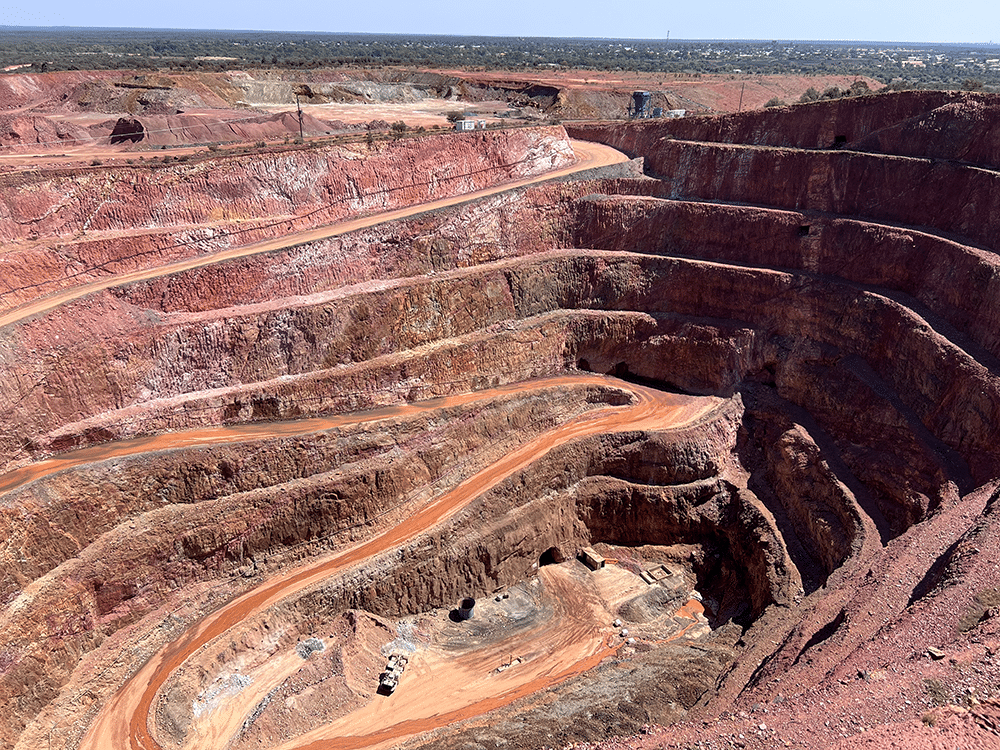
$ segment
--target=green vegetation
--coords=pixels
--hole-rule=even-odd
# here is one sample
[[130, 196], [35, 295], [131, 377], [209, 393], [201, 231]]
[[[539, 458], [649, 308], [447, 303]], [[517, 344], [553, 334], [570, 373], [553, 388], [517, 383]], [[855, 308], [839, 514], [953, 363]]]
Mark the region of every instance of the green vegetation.
[[812, 42], [692, 41], [474, 37], [175, 30], [0, 27], [0, 69], [23, 65], [12, 73], [83, 69], [195, 70], [218, 71], [252, 68], [309, 69], [348, 66], [453, 66], [458, 68], [525, 70], [574, 68], [598, 70], [660, 72], [666, 77], [696, 77], [702, 74], [760, 75], [773, 74], [817, 75], [830, 74], [865, 76], [896, 88], [943, 88], [975, 90], [1000, 90], [1000, 47], [989, 45], [952, 45]]
[[[835, 86], [828, 87], [821, 93], [814, 87], [809, 87], [801, 96], [798, 101], [800, 103], [806, 103], [815, 101], [867, 95], [872, 93], [870, 87], [865, 81], [859, 80], [855, 80], [850, 87], [842, 89]], [[779, 100], [773, 99], [764, 106], [779, 106], [772, 103]]]
[[815, 88], [810, 86], [801, 96], [798, 103], [805, 103], [817, 101], [821, 98], [820, 93]]

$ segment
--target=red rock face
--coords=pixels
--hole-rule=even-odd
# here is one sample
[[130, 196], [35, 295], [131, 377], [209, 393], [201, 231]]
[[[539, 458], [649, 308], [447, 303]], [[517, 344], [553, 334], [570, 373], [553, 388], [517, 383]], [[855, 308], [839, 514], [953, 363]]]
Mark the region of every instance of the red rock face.
[[[931, 704], [997, 691], [998, 619], [987, 604], [995, 586], [1000, 417], [996, 176], [990, 97], [918, 92], [679, 122], [579, 126], [573, 130], [641, 155], [652, 178], [620, 173], [537, 187], [356, 233], [107, 289], [1, 330], [0, 355], [11, 377], [0, 383], [10, 467], [70, 448], [194, 427], [255, 423], [394, 405], [567, 371], [589, 370], [724, 399], [712, 415], [677, 433], [621, 433], [568, 444], [482, 498], [471, 515], [433, 534], [427, 556], [396, 559], [331, 595], [335, 605], [415, 613], [472, 584], [485, 592], [523, 577], [547, 547], [604, 541], [622, 546], [683, 543], [699, 548], [691, 572], [715, 601], [716, 640], [733, 649], [703, 688], [674, 700], [642, 693], [623, 670], [614, 679], [653, 723], [690, 712], [695, 721], [670, 728], [674, 739], [771, 747], [786, 740], [832, 745], [879, 724], [882, 737], [915, 737]], [[11, 542], [0, 570], [4, 633], [20, 633], [25, 648], [1, 654], [0, 699], [20, 708], [2, 743], [32, 743], [79, 711], [73, 697], [92, 688], [99, 704], [146, 655], [109, 656], [142, 632], [155, 644], [176, 636], [161, 613], [186, 596], [193, 602], [176, 620], [187, 623], [211, 608], [210, 580], [232, 595], [260, 564], [279, 571], [298, 551], [363, 537], [367, 521], [421, 488], [456, 482], [468, 471], [461, 456], [502, 454], [520, 439], [614, 396], [608, 391], [499, 399], [494, 405], [401, 421], [385, 432], [357, 428], [329, 434], [173, 451], [67, 470], [9, 492], [0, 522]], [[238, 242], [213, 232], [245, 213], [252, 238], [267, 237], [266, 218], [278, 214], [306, 224], [396, 204], [372, 192], [384, 178], [402, 205], [439, 194], [453, 162], [513, 174], [537, 152], [557, 161], [562, 142], [557, 129], [465, 142], [428, 139], [427, 152], [401, 145], [356, 161], [350, 152], [299, 152], [144, 170], [22, 177], [4, 194], [8, 239], [26, 237], [25, 220], [52, 236], [10, 253], [11, 307], [33, 297], [32, 272], [53, 289], [73, 283], [66, 262], [87, 280]], [[630, 725], [615, 698], [600, 729], [574, 712], [491, 718], [490, 727], [458, 727], [434, 742], [447, 748], [544, 727], [561, 741], [596, 740]], [[952, 740], [988, 743], [990, 711], [967, 700], [968, 722], [940, 717]], [[945, 652], [944, 663], [924, 656], [929, 645]], [[125, 238], [132, 221], [150, 231]], [[184, 235], [204, 244], [168, 246]]]
[[[570, 125], [569, 132], [602, 140], [615, 139], [627, 153], [647, 156], [655, 153], [665, 137], [678, 140], [813, 149], [827, 149], [841, 147], [878, 153], [959, 160], [981, 165], [996, 165], [998, 157], [994, 133], [995, 126], [988, 114], [996, 105], [995, 96], [957, 92], [913, 91], [842, 99], [805, 105], [750, 111], [718, 117], [692, 117], [670, 120], [636, 122], [627, 125], [593, 124]], [[917, 144], [911, 138], [913, 133], [946, 130], [946, 137], [925, 138]], [[971, 152], [986, 156], [966, 159], [963, 155]], [[879, 147], [865, 148], [869, 141]]]
[[[644, 195], [582, 200], [576, 242], [617, 251], [634, 250], [675, 259], [669, 276], [680, 292], [657, 293], [668, 311], [670, 351], [684, 351], [683, 361], [643, 358], [640, 374], [710, 391], [731, 383], [747, 397], [751, 413], [745, 459], [754, 469], [749, 483], [770, 508], [785, 508], [786, 541], [808, 589], [812, 576], [794, 539], [822, 553], [822, 568], [836, 571], [783, 643], [772, 632], [754, 647], [767, 665], [751, 677], [750, 660], [732, 672], [701, 716], [728, 718], [714, 730], [694, 725], [669, 730], [678, 743], [740, 736], [740, 746], [769, 747], [784, 741], [866, 748], [858, 727], [888, 722], [877, 736], [922, 746], [923, 734], [910, 706], [960, 700], [962, 677], [937, 671], [920, 649], [937, 644], [947, 654], [969, 649], [989, 696], [996, 690], [996, 674], [987, 667], [998, 627], [986, 617], [972, 631], [955, 617], [989, 583], [988, 563], [977, 551], [961, 574], [949, 578], [937, 571], [966, 535], [989, 526], [997, 473], [997, 416], [979, 417], [997, 403], [995, 173], [998, 156], [991, 112], [995, 97], [916, 93], [882, 97], [721, 118], [622, 126], [581, 126], [574, 131], [642, 155], [660, 182], [611, 191]], [[949, 723], [949, 741], [989, 746], [998, 740], [988, 720]], [[849, 513], [827, 484], [803, 475], [825, 464], [859, 505]], [[714, 371], [698, 361], [708, 358], [718, 371], [742, 368], [726, 378], [691, 380], [691, 373]], [[689, 334], [707, 325], [720, 333], [713, 346], [695, 345], [705, 334]], [[708, 284], [691, 280], [683, 266], [702, 269]], [[927, 619], [918, 627], [906, 607], [917, 607]], [[843, 133], [837, 150], [801, 151], [787, 146], [827, 149]], [[973, 708], [971, 716], [988, 716], [995, 707]]]
[[537, 173], [570, 162], [566, 144], [553, 148], [561, 137], [554, 129], [545, 144], [519, 130], [479, 132], [463, 137], [445, 135], [372, 146], [310, 148], [208, 160], [173, 166], [98, 168], [52, 174], [17, 173], [5, 175], [0, 214], [0, 237], [8, 241], [35, 235], [51, 237], [90, 233], [175, 229], [235, 222], [308, 216], [313, 225], [356, 214], [387, 209], [468, 192], [487, 185]]
[[[0, 260], [0, 268], [8, 282], [0, 297], [0, 309], [10, 310], [34, 298], [88, 282], [246, 244], [273, 239], [288, 231], [307, 229], [344, 218], [442, 198], [537, 173], [568, 162], [570, 152], [559, 131], [541, 129], [540, 139], [520, 131], [491, 131], [459, 137], [429, 136], [418, 147], [408, 140], [391, 144], [282, 151], [268, 155], [225, 157], [170, 166], [89, 168], [81, 172], [5, 175], [0, 210], [0, 231], [12, 245]], [[370, 259], [345, 259], [345, 269]], [[226, 286], [245, 279], [226, 273]]]

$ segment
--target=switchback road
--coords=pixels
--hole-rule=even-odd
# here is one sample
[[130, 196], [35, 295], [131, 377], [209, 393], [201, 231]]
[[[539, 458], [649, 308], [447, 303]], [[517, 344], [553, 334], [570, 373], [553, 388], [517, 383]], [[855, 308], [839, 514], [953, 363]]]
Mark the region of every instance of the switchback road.
[[[627, 406], [606, 407], [581, 415], [535, 438], [413, 513], [406, 520], [365, 542], [276, 577], [211, 614], [148, 661], [102, 709], [81, 745], [81, 750], [162, 750], [148, 727], [157, 693], [175, 670], [204, 645], [228, 632], [243, 620], [308, 587], [332, 576], [342, 574], [374, 557], [406, 543], [450, 518], [478, 497], [560, 445], [577, 438], [617, 431], [669, 430], [698, 420], [718, 405], [720, 399], [677, 395], [596, 376], [569, 375], [519, 384], [513, 388], [527, 391], [543, 386], [571, 386], [613, 382], [633, 395], [633, 402]], [[311, 741], [309, 749], [344, 747], [337, 739]], [[554, 673], [565, 677], [580, 671], [572, 666], [555, 664]], [[384, 733], [374, 733], [371, 744], [388, 740]], [[484, 701], [487, 696], [467, 696], [472, 704]], [[511, 689], [510, 702], [523, 694], [523, 690]], [[475, 396], [487, 399], [497, 394], [484, 390]], [[485, 701], [483, 711], [494, 707], [495, 701]], [[400, 722], [402, 733], [409, 734], [404, 720]], [[361, 747], [366, 743], [351, 742], [350, 746]]]
[[[488, 490], [568, 440], [618, 430], [659, 430], [689, 423], [713, 408], [719, 402], [670, 394], [615, 381], [634, 396], [632, 405], [601, 408], [576, 418], [528, 442], [419, 510], [402, 522], [370, 540], [275, 577], [204, 618], [179, 639], [153, 656], [101, 710], [80, 747], [90, 750], [160, 750], [150, 730], [151, 711], [159, 689], [182, 664], [203, 645], [231, 630], [247, 617], [333, 575], [339, 575], [438, 526]], [[12, 324], [103, 289], [323, 239], [474, 200], [535, 183], [628, 160], [622, 153], [601, 145], [574, 141], [575, 164], [537, 176], [467, 194], [286, 235], [275, 239], [80, 285], [31, 302], [0, 316], [0, 327]], [[19, 470], [0, 478], [0, 492], [71, 466], [119, 455], [217, 442], [234, 442], [274, 434], [287, 434], [288, 429], [309, 432], [338, 426], [325, 420], [306, 420], [297, 424], [240, 426], [179, 433], [91, 448]], [[503, 388], [503, 392], [610, 382], [595, 376], [568, 376]], [[554, 662], [547, 679], [561, 679], [586, 667], [604, 649], [602, 645], [587, 656], [578, 652], [570, 664]], [[331, 417], [338, 424], [353, 424], [385, 417], [381, 413]], [[456, 397], [467, 400], [487, 399], [499, 394], [499, 389]], [[523, 685], [508, 691], [508, 702], [538, 686]], [[480, 706], [480, 712], [491, 709], [496, 700], [483, 702], [470, 695], [470, 706]], [[334, 747], [337, 741], [320, 739], [310, 743], [310, 748]], [[401, 409], [420, 410], [421, 405], [409, 405]], [[354, 740], [362, 746], [371, 742]]]

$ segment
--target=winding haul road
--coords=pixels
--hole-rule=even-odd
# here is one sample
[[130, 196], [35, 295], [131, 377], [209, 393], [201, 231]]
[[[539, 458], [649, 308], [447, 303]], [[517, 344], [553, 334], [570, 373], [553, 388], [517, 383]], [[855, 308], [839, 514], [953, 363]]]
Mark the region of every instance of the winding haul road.
[[[273, 425], [251, 425], [182, 432], [84, 449], [29, 466], [0, 477], [0, 493], [71, 466], [104, 460], [110, 457], [201, 444], [238, 441], [277, 434], [306, 433], [386, 418], [457, 403], [490, 399], [504, 392], [614, 384], [633, 396], [629, 405], [595, 409], [535, 438], [372, 539], [273, 578], [202, 619], [179, 639], [160, 650], [103, 706], [80, 746], [85, 750], [162, 750], [148, 727], [157, 692], [177, 669], [204, 645], [229, 631], [249, 616], [331, 576], [341, 574], [424, 533], [452, 517], [479, 496], [568, 440], [614, 431], [671, 429], [696, 421], [717, 405], [718, 399], [685, 397], [595, 376], [568, 375], [392, 409]], [[589, 169], [626, 161], [625, 154], [600, 145], [573, 141], [577, 160], [572, 166], [476, 192], [292, 234], [280, 238], [75, 287], [21, 306], [0, 316], [0, 326], [5, 326], [106, 288], [326, 238]], [[514, 686], [501, 695], [469, 695], [465, 707], [417, 722], [403, 721], [365, 736], [308, 740], [307, 748], [366, 747], [493, 709], [592, 666], [608, 652], [602, 638], [597, 640], [588, 655], [577, 653], [572, 665], [553, 664], [543, 675]]]
[[134, 271], [66, 289], [40, 298], [10, 310], [0, 316], [0, 328], [34, 315], [43, 313], [92, 293], [138, 281], [156, 278], [233, 259], [284, 249], [311, 242], [322, 240], [431, 211], [462, 204], [510, 190], [569, 175], [590, 169], [628, 161], [628, 156], [605, 145], [581, 141], [571, 140], [576, 159], [571, 165], [541, 174], [472, 192], [298, 232], [288, 233], [274, 239], [208, 254], [170, 264]]
[[[666, 430], [689, 424], [704, 416], [720, 402], [715, 398], [682, 396], [621, 382], [618, 387], [632, 394], [633, 402], [627, 406], [606, 407], [581, 415], [533, 439], [422, 508], [402, 522], [370, 540], [326, 558], [275, 577], [204, 618], [187, 633], [152, 657], [101, 710], [80, 746], [82, 750], [162, 750], [149, 729], [149, 720], [158, 691], [180, 666], [206, 644], [226, 633], [245, 619], [286, 598], [333, 575], [342, 574], [372, 558], [404, 544], [439, 525], [506, 478], [523, 469], [558, 446], [577, 438], [617, 431]], [[580, 665], [565, 669], [540, 682], [535, 681], [505, 694], [502, 701], [470, 694], [469, 703], [480, 706], [482, 712], [507, 703], [591, 666], [606, 653], [600, 648]], [[567, 387], [615, 382], [600, 376], [568, 375], [509, 386], [503, 392], [534, 390], [542, 386]], [[391, 728], [347, 742], [339, 739], [319, 740], [300, 746], [312, 750], [368, 746], [394, 738]], [[436, 717], [441, 723], [420, 722], [420, 732], [460, 718], [450, 713]], [[412, 734], [415, 729], [403, 720], [395, 728], [402, 735]], [[499, 389], [475, 393], [477, 398], [488, 399], [498, 394]]]

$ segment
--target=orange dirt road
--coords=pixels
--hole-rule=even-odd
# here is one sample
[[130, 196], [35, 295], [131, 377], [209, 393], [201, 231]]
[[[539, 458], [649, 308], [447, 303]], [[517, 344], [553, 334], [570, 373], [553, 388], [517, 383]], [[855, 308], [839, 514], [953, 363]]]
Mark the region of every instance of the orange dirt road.
[[9, 325], [95, 292], [137, 281], [155, 278], [232, 259], [284, 249], [301, 244], [322, 240], [430, 211], [461, 204], [532, 184], [568, 175], [589, 169], [627, 161], [628, 157], [619, 151], [600, 144], [573, 140], [572, 144], [576, 159], [572, 165], [527, 178], [505, 183], [463, 195], [451, 197], [289, 234], [267, 241], [238, 247], [166, 265], [136, 271], [67, 289], [38, 299], [0, 315], [0, 327]]
[[[104, 707], [90, 728], [80, 748], [95, 750], [160, 750], [149, 730], [148, 718], [157, 693], [173, 671], [204, 644], [227, 632], [250, 614], [270, 606], [281, 599], [390, 550], [441, 523], [483, 493], [559, 445], [574, 438], [618, 430], [666, 429], [693, 421], [714, 407], [719, 400], [678, 396], [618, 382], [636, 397], [630, 406], [602, 408], [576, 418], [536, 438], [422, 508], [399, 525], [366, 542], [274, 578], [208, 616], [181, 637], [152, 657]], [[497, 193], [600, 166], [627, 161], [626, 155], [601, 145], [573, 141], [577, 159], [572, 166], [468, 194], [347, 221], [201, 257], [75, 287], [35, 301], [0, 316], [0, 326], [5, 326], [106, 288], [199, 267], [230, 259], [287, 248], [489, 196]], [[513, 390], [584, 385], [610, 381], [592, 376], [566, 376], [417, 405], [398, 407], [360, 414], [287, 423], [197, 430], [84, 449], [0, 476], [0, 493], [71, 466], [117, 456], [217, 442], [229, 442], [281, 434], [299, 434], [405, 414], [407, 410], [436, 408], [457, 399], [477, 400]], [[475, 716], [540, 688], [537, 679], [490, 700], [473, 700], [460, 713]], [[555, 674], [550, 672], [544, 681], [547, 685], [595, 665], [604, 654], [604, 649]], [[425, 729], [424, 723], [407, 728], [405, 722], [389, 733], [396, 737]], [[336, 747], [338, 740], [319, 740], [310, 747]], [[349, 740], [370, 746], [374, 737]], [[393, 738], [381, 736], [374, 744]]]
[[[515, 383], [484, 391], [463, 393], [416, 402], [386, 406], [360, 412], [291, 420], [199, 428], [106, 443], [64, 452], [43, 460], [0, 474], [0, 496], [35, 481], [67, 469], [140, 454], [210, 445], [243, 442], [278, 437], [308, 435], [338, 428], [383, 420], [407, 418], [438, 409], [450, 408], [505, 395], [525, 391], [524, 383]], [[621, 382], [605, 378], [580, 376], [567, 383], [564, 378], [550, 378], [533, 381], [535, 390], [563, 390], [568, 386], [616, 386]]]
[[[594, 590], [588, 591], [560, 566], [546, 566], [537, 572], [556, 609], [552, 617], [504, 640], [462, 654], [417, 652], [411, 656], [400, 686], [392, 695], [383, 696], [325, 726], [277, 746], [273, 750], [348, 750], [352, 748], [377, 748], [400, 739], [478, 716], [545, 689], [596, 666], [616, 650], [618, 638], [601, 625], [613, 619]], [[520, 661], [498, 675], [494, 669], [516, 653]], [[210, 750], [205, 744], [195, 750]]]
[[[227, 632], [250, 615], [271, 606], [285, 597], [332, 576], [345, 572], [376, 555], [387, 552], [438, 525], [509, 476], [521, 470], [556, 447], [575, 438], [616, 431], [672, 429], [701, 419], [721, 402], [716, 398], [681, 396], [595, 376], [566, 376], [525, 383], [507, 388], [530, 390], [542, 385], [567, 386], [614, 382], [635, 397], [630, 405], [601, 408], [575, 418], [535, 438], [415, 512], [404, 521], [372, 539], [276, 577], [204, 618], [183, 636], [152, 657], [101, 710], [80, 746], [82, 750], [162, 750], [150, 731], [148, 722], [157, 693], [173, 672], [203, 645]], [[593, 666], [608, 652], [601, 644], [594, 654], [539, 681], [533, 680], [499, 696], [471, 695], [465, 709], [413, 723], [397, 716], [394, 726], [362, 737], [318, 739], [305, 746], [313, 750], [323, 748], [368, 747], [487, 711]], [[483, 391], [476, 395], [483, 399], [495, 391]], [[167, 440], [184, 435], [163, 436]]]

